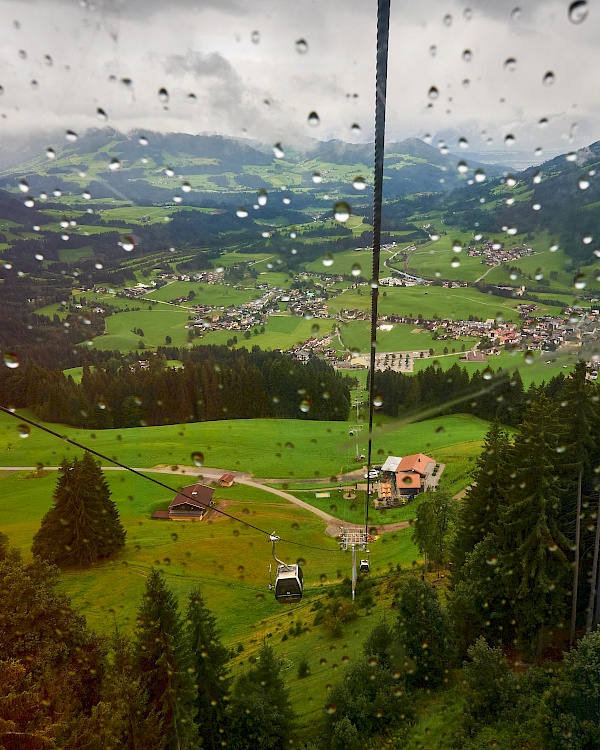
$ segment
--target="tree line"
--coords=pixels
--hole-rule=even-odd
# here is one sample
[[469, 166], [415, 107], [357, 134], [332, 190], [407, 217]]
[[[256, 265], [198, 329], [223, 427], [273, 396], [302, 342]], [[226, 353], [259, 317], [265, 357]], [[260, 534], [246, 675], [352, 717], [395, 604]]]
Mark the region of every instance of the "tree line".
[[[456, 363], [446, 371], [438, 365], [433, 364], [423, 370], [409, 375], [389, 370], [375, 372], [375, 389], [382, 402], [380, 411], [393, 417], [405, 416], [432, 409], [441, 414], [460, 413], [469, 413], [487, 420], [497, 419], [504, 424], [515, 426], [520, 423], [527, 401], [540, 389], [532, 385], [526, 393], [518, 369], [511, 374], [498, 370], [494, 374], [490, 368], [470, 374]], [[564, 378], [561, 374], [547, 386], [539, 386], [553, 394]]]
[[349, 415], [351, 379], [341, 375], [325, 361], [313, 357], [306, 363], [300, 363], [281, 353], [263, 351], [256, 347], [249, 351], [243, 348], [232, 350], [222, 346], [203, 346], [188, 350], [166, 347], [160, 352], [172, 358], [184, 357], [184, 366], [178, 369], [166, 367], [164, 357], [151, 357], [147, 370], [132, 364], [90, 367], [85, 364], [80, 384], [61, 372], [26, 363], [15, 370], [0, 370], [0, 401], [14, 406], [31, 408], [39, 419], [89, 428], [131, 427], [238, 418], [293, 418], [315, 420], [345, 420]]

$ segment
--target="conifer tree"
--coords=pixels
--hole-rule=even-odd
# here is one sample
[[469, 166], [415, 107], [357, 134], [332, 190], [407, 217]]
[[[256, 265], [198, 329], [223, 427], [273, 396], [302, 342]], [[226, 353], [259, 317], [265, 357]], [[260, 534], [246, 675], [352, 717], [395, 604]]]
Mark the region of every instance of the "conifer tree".
[[220, 643], [215, 618], [206, 606], [199, 590], [195, 589], [190, 593], [186, 623], [186, 635], [194, 663], [194, 680], [196, 688], [195, 709], [195, 721], [203, 741], [203, 747], [207, 750], [217, 750], [224, 739], [225, 713], [226, 706], [225, 699], [228, 694], [231, 680], [227, 675], [228, 650]]
[[458, 584], [462, 578], [462, 570], [466, 557], [474, 548], [492, 529], [498, 521], [499, 507], [505, 495], [507, 488], [512, 482], [507, 461], [509, 442], [508, 434], [495, 421], [486, 435], [483, 450], [477, 461], [475, 474], [471, 485], [465, 495], [460, 509], [456, 535], [452, 548], [452, 580], [454, 585]]
[[135, 651], [141, 689], [147, 696], [145, 719], [154, 714], [158, 717], [161, 734], [166, 739], [165, 746], [167, 750], [194, 750], [200, 746], [193, 720], [194, 692], [192, 674], [193, 668], [174, 594], [167, 586], [161, 573], [153, 568], [147, 578], [145, 591], [138, 613], [138, 622], [135, 639]]
[[571, 579], [571, 545], [559, 525], [561, 509], [560, 486], [556, 476], [557, 420], [556, 408], [542, 394], [528, 410], [511, 452], [515, 476], [514, 485], [509, 491], [509, 501], [501, 513], [495, 532], [499, 542], [499, 558], [506, 596], [511, 600], [517, 625], [517, 637], [527, 656], [542, 653], [545, 630], [564, 622]]
[[396, 625], [397, 636], [400, 646], [404, 649], [406, 660], [407, 680], [409, 684], [434, 688], [443, 681], [445, 671], [451, 656], [451, 637], [447, 618], [439, 602], [436, 591], [429, 583], [411, 577], [401, 592], [398, 607], [398, 617]]
[[110, 491], [99, 466], [87, 452], [82, 459], [63, 459], [53, 497], [54, 504], [42, 519], [41, 525], [33, 540], [32, 553], [58, 566], [88, 565], [115, 553], [124, 547], [125, 533], [115, 506], [110, 497]]
[[234, 750], [254, 750], [258, 747], [273, 750], [283, 750], [287, 745], [294, 715], [289, 696], [281, 672], [281, 667], [277, 661], [271, 647], [264, 645], [260, 651], [256, 666], [239, 678], [235, 683], [228, 711], [229, 724], [228, 729], [228, 746]]

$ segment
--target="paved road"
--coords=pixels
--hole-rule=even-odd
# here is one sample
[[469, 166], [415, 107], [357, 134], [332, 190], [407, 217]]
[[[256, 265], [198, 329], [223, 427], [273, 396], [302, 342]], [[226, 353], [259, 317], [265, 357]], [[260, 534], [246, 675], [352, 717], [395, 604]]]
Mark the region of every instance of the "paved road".
[[[205, 479], [217, 479], [225, 473], [230, 473], [234, 475], [237, 483], [257, 488], [272, 493], [293, 504], [318, 516], [327, 523], [326, 534], [335, 537], [339, 535], [342, 527], [348, 528], [353, 525], [317, 508], [287, 492], [263, 484], [264, 480], [253, 479], [249, 473], [204, 467], [200, 469], [193, 467], [183, 467], [173, 470], [169, 467], [142, 468], [132, 467], [136, 472], [178, 475], [198, 476], [201, 470], [201, 476]], [[378, 534], [387, 533], [409, 527], [408, 521], [394, 524], [388, 524], [377, 527]], [[0, 467], [0, 472], [25, 471], [35, 471], [38, 467], [30, 466], [13, 467]], [[289, 480], [283, 479], [271, 479], [267, 481], [277, 484], [284, 484]], [[123, 470], [119, 467], [112, 466], [102, 467], [102, 471]], [[58, 466], [45, 466], [44, 470], [58, 470]], [[360, 471], [361, 477], [364, 472]]]

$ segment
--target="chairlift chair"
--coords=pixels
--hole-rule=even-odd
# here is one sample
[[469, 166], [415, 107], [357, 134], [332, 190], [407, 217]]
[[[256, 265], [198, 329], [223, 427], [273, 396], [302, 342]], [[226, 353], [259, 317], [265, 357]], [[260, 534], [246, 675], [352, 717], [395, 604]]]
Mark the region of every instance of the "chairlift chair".
[[299, 564], [287, 564], [277, 558], [275, 551], [276, 542], [281, 539], [274, 534], [270, 534], [270, 539], [272, 546], [273, 557], [277, 563], [277, 567], [275, 577], [275, 582], [270, 584], [270, 588], [274, 590], [276, 600], [281, 603], [296, 603], [301, 601], [303, 593], [303, 574]]
[[370, 561], [367, 559], [362, 559], [364, 560], [360, 560], [359, 571], [361, 573], [366, 573], [366, 574], [370, 573]]

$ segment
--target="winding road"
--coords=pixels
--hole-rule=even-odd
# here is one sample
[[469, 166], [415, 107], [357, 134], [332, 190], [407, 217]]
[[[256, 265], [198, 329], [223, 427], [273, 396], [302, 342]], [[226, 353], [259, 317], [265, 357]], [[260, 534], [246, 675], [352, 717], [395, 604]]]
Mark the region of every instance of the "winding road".
[[[299, 499], [290, 493], [268, 486], [265, 482], [270, 482], [276, 484], [285, 484], [288, 479], [254, 479], [250, 474], [246, 473], [214, 468], [202, 467], [202, 479], [215, 480], [224, 474], [229, 473], [234, 475], [236, 483], [256, 488], [276, 495], [301, 508], [318, 516], [327, 523], [325, 533], [332, 537], [340, 536], [342, 528], [348, 528], [355, 525], [336, 517]], [[175, 471], [168, 467], [153, 467], [155, 468], [139, 467], [132, 467], [134, 471], [144, 473], [154, 473], [174, 475], [186, 475], [192, 477], [198, 477], [198, 469], [194, 467], [178, 467]], [[377, 534], [388, 533], [404, 529], [411, 524], [407, 521], [377, 526]], [[35, 471], [38, 467], [30, 466], [18, 466], [4, 467], [0, 466], [0, 472]], [[342, 482], [350, 482], [354, 483], [363, 476], [363, 471], [359, 470], [351, 475], [342, 476]], [[122, 471], [121, 467], [113, 466], [103, 466], [102, 471]], [[59, 466], [48, 466], [43, 469], [57, 471]], [[314, 484], [314, 478], [305, 480]]]

